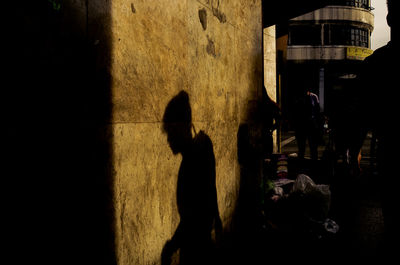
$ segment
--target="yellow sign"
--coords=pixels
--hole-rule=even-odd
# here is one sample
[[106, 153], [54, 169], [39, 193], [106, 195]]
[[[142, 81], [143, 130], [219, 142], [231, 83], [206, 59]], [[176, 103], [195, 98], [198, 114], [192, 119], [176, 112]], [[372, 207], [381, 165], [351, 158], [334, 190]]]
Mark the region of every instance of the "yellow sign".
[[347, 47], [347, 51], [346, 56], [347, 59], [358, 60], [363, 60], [367, 57], [373, 53], [373, 50], [367, 48], [355, 47]]

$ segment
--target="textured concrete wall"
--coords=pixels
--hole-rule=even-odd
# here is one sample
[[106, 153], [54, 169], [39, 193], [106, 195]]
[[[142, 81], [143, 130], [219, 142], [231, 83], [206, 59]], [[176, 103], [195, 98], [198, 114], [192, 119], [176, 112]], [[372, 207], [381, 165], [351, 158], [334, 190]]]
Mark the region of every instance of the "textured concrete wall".
[[[203, 130], [212, 141], [216, 164], [216, 184], [219, 212], [225, 232], [232, 230], [242, 181], [241, 177], [242, 169], [238, 161], [238, 132], [241, 125], [248, 124], [250, 144], [256, 149], [260, 142], [257, 113], [263, 80], [261, 0], [244, 1], [208, 0], [161, 0], [156, 2], [141, 0], [102, 0], [94, 1], [76, 0], [65, 2], [57, 16], [60, 25], [61, 47], [65, 47], [65, 58], [55, 59], [55, 64], [67, 58], [70, 63], [63, 68], [70, 70], [61, 76], [68, 80], [70, 71], [75, 77], [65, 85], [64, 95], [69, 95], [65, 105], [74, 110], [70, 123], [77, 126], [60, 135], [71, 137], [70, 132], [74, 133], [67, 150], [72, 149], [66, 156], [79, 163], [77, 170], [65, 175], [72, 176], [77, 180], [65, 189], [74, 193], [78, 212], [73, 228], [80, 228], [69, 236], [82, 239], [70, 246], [83, 245], [79, 250], [85, 251], [85, 246], [91, 246], [91, 251], [86, 250], [88, 258], [96, 256], [106, 264], [115, 259], [118, 264], [160, 264], [162, 249], [175, 232], [180, 220], [177, 203], [177, 179], [182, 156], [173, 154], [164, 133], [162, 120], [167, 104], [181, 89], [188, 93], [191, 106], [193, 123], [197, 132]], [[275, 76], [268, 74], [268, 84], [275, 82]], [[62, 105], [52, 109], [55, 115], [63, 109]], [[63, 40], [77, 39], [73, 46]], [[87, 69], [81, 73], [85, 78], [79, 84], [81, 68]], [[249, 193], [257, 189], [254, 180]], [[59, 69], [49, 63], [48, 69]], [[77, 173], [80, 168], [86, 169]]]
[[[260, 143], [257, 113], [263, 80], [261, 0], [230, 1], [226, 0], [98, 0], [42, 1], [36, 2], [25, 0], [15, 4], [14, 12], [18, 30], [12, 30], [13, 47], [8, 54], [12, 59], [9, 69], [16, 69], [11, 76], [13, 86], [6, 90], [6, 109], [14, 113], [6, 113], [8, 130], [6, 153], [12, 163], [8, 163], [7, 170], [13, 173], [10, 178], [18, 183], [11, 185], [13, 196], [25, 199], [14, 208], [18, 221], [16, 229], [11, 229], [14, 240], [8, 245], [16, 245], [20, 254], [21, 239], [29, 252], [25, 256], [31, 260], [39, 254], [41, 263], [57, 261], [72, 264], [119, 264], [123, 265], [160, 264], [162, 250], [175, 231], [180, 220], [177, 203], [177, 184], [182, 155], [174, 155], [162, 130], [162, 120], [167, 104], [181, 89], [188, 93], [192, 111], [192, 118], [196, 131], [203, 130], [212, 141], [216, 164], [216, 186], [220, 215], [225, 233], [233, 229], [239, 195], [244, 187], [242, 176], [243, 169], [238, 160], [238, 130], [243, 124], [245, 138], [255, 151]], [[251, 168], [248, 194], [255, 194], [257, 169]], [[268, 84], [275, 81], [275, 76], [268, 74]], [[53, 8], [53, 3], [61, 3], [60, 8]]]
[[112, 4], [112, 62], [111, 66], [113, 107], [113, 120], [112, 124], [115, 179], [114, 191], [117, 259], [119, 264], [159, 264], [163, 246], [173, 234], [179, 222], [176, 200], [177, 178], [182, 156], [173, 154], [169, 148], [166, 136], [162, 131], [162, 118], [167, 104], [179, 91], [184, 90], [189, 94], [194, 125], [197, 131], [202, 130], [212, 139], [216, 161], [216, 186], [221, 219], [225, 228], [229, 227], [235, 209], [239, 186], [239, 171], [237, 159], [237, 135], [239, 124], [248, 120], [248, 109], [261, 94], [259, 89], [262, 83], [261, 1], [217, 1], [207, 0], [197, 1], [167, 0], [154, 2], [141, 0], [126, 1], [114, 0]]
[[[238, 133], [242, 127], [245, 151], [250, 144], [252, 159], [260, 144], [259, 118], [257, 112], [262, 94], [263, 74], [261, 0], [158, 0], [103, 0], [35, 1], [23, 0], [15, 3], [12, 13], [17, 24], [11, 28], [7, 67], [8, 87], [3, 108], [7, 135], [5, 139], [6, 169], [5, 178], [14, 182], [7, 186], [10, 191], [10, 198], [17, 198], [8, 218], [15, 227], [10, 228], [10, 240], [8, 245], [19, 246], [12, 259], [25, 258], [42, 263], [146, 265], [161, 263], [161, 252], [173, 235], [180, 221], [177, 200], [178, 175], [183, 156], [173, 154], [163, 129], [162, 119], [168, 103], [182, 90], [188, 92], [192, 113], [192, 120], [197, 132], [204, 131], [212, 142], [215, 159], [217, 202], [225, 236], [237, 228], [238, 201], [253, 203], [256, 199], [258, 166], [255, 161], [246, 173], [251, 179], [243, 180], [243, 167], [238, 158]], [[61, 6], [53, 9], [53, 3]], [[243, 219], [252, 219], [248, 214]]]

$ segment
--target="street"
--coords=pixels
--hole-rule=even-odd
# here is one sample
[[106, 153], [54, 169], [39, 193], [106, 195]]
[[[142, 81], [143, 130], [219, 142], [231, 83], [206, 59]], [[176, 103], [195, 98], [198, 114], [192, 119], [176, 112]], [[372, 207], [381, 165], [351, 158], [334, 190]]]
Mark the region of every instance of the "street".
[[[374, 157], [370, 155], [371, 134], [368, 134], [367, 139], [364, 141], [360, 163], [361, 173], [357, 176], [350, 176], [346, 170], [343, 161], [339, 159], [334, 167], [334, 172], [330, 172], [321, 178], [318, 174], [311, 176], [318, 184], [324, 183], [329, 185], [332, 193], [332, 197], [330, 213], [330, 217], [337, 222], [340, 227], [338, 235], [337, 254], [341, 253], [350, 257], [359, 258], [369, 260], [374, 258], [378, 258], [382, 255], [383, 233], [383, 220], [381, 204], [378, 186], [379, 177], [376, 172], [376, 165]], [[282, 136], [281, 152], [295, 157], [297, 150], [297, 144], [294, 136], [294, 132], [284, 132]], [[324, 158], [324, 152], [327, 146], [319, 146], [318, 150], [319, 158], [319, 162], [323, 169], [317, 171], [320, 175], [330, 169], [328, 165], [322, 162]], [[305, 158], [309, 157], [309, 149], [307, 145]], [[328, 135], [324, 135], [325, 144], [328, 144]]]

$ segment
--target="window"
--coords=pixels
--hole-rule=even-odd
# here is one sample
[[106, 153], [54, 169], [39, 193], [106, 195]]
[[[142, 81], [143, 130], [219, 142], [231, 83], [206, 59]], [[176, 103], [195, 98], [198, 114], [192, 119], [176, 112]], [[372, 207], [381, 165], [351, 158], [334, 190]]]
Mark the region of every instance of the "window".
[[365, 29], [340, 25], [327, 25], [325, 29], [325, 45], [343, 45], [363, 47], [369, 48], [369, 31]]
[[311, 25], [309, 26], [292, 26], [289, 31], [289, 45], [320, 45], [322, 44], [321, 35], [321, 26], [319, 25]]

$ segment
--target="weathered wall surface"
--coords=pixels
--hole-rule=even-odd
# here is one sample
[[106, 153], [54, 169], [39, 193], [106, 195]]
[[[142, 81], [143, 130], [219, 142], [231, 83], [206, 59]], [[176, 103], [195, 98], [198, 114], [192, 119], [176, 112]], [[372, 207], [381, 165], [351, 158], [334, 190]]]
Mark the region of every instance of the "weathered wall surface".
[[[71, 264], [159, 264], [162, 248], [174, 233], [180, 220], [177, 207], [177, 178], [182, 156], [173, 154], [162, 130], [162, 118], [167, 104], [181, 90], [187, 91], [190, 99], [193, 123], [197, 131], [202, 130], [209, 136], [213, 144], [216, 163], [216, 186], [221, 219], [225, 230], [231, 230], [241, 186], [241, 167], [238, 162], [238, 131], [241, 124], [249, 124], [251, 143], [256, 146], [257, 123], [254, 119], [263, 84], [262, 55], [261, 0], [228, 1], [224, 0], [162, 0], [158, 1], [136, 0], [101, 0], [41, 1], [40, 5], [28, 0], [14, 7], [18, 30], [12, 32], [11, 69], [15, 69], [10, 76], [13, 85], [7, 91], [6, 113], [8, 130], [6, 153], [11, 162], [7, 165], [6, 172], [19, 183], [8, 187], [17, 187], [12, 196], [26, 199], [23, 206], [15, 207], [18, 230], [22, 234], [13, 237], [18, 247], [22, 237], [31, 254], [39, 255], [42, 263], [64, 262]], [[36, 243], [37, 237], [43, 239], [44, 245]], [[250, 190], [258, 189], [254, 184]]]
[[197, 131], [202, 130], [209, 135], [213, 143], [216, 162], [216, 185], [221, 218], [225, 228], [229, 227], [236, 204], [239, 187], [239, 172], [237, 158], [237, 135], [239, 124], [247, 120], [249, 107], [261, 95], [259, 89], [262, 84], [261, 1], [184, 1], [180, 0], [151, 2], [142, 0], [127, 1], [113, 0], [112, 5], [112, 61], [111, 68], [112, 78], [113, 118], [112, 126], [115, 179], [114, 194], [115, 207], [117, 260], [119, 264], [159, 264], [161, 251], [166, 241], [171, 238], [179, 222], [176, 200], [177, 177], [181, 159], [181, 155], [174, 155], [169, 148], [166, 136], [162, 131], [162, 118], [167, 104], [179, 91], [184, 90], [189, 94], [192, 111], [193, 122]]

